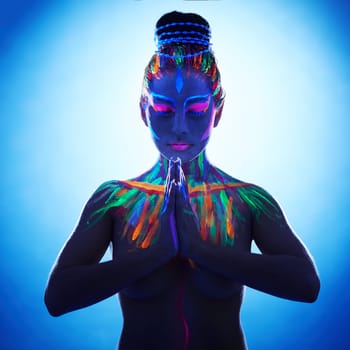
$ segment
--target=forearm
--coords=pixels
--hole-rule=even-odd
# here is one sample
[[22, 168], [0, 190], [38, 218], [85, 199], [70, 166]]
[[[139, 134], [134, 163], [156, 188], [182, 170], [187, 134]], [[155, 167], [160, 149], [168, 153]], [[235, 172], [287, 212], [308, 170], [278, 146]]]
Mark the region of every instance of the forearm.
[[45, 293], [45, 303], [51, 315], [56, 316], [94, 304], [115, 294], [135, 281], [147, 275], [168, 261], [172, 257], [165, 254], [160, 259], [144, 254], [132, 256], [130, 253], [130, 259], [121, 261], [115, 260], [96, 264], [65, 267], [56, 267], [51, 274]]
[[194, 261], [205, 268], [230, 279], [233, 279], [241, 283], [250, 287], [279, 297], [306, 302], [312, 302], [316, 300], [319, 289], [319, 281], [317, 273], [313, 264], [308, 258], [295, 256], [283, 255], [277, 255], [255, 254], [248, 252], [237, 252], [227, 247], [225, 254], [220, 248], [220, 254], [217, 253], [215, 247], [206, 246], [205, 248], [197, 251], [193, 258]]

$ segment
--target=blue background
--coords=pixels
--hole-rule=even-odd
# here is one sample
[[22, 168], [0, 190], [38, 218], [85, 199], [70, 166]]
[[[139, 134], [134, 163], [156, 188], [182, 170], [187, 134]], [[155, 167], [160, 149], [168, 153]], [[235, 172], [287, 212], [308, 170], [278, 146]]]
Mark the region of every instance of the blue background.
[[158, 158], [147, 129], [140, 121], [138, 107], [143, 70], [154, 50], [153, 30], [156, 20], [164, 13], [175, 9], [198, 12], [208, 19], [212, 27], [213, 43], [227, 96], [222, 121], [213, 134], [207, 150], [211, 161], [233, 176], [261, 185], [273, 194], [283, 207], [292, 226], [308, 247], [317, 262], [322, 282], [321, 294], [316, 304], [306, 304], [280, 299], [249, 289], [242, 310], [242, 319], [250, 350], [271, 349], [344, 349], [350, 346], [348, 335], [349, 321], [349, 223], [348, 219], [350, 158], [349, 153], [350, 72], [349, 5], [332, 1], [107, 1], [53, 1], [15, 0], [0, 4], [0, 143], [1, 147], [0, 220], [0, 314], [1, 326], [0, 343], [2, 349], [115, 349], [121, 328], [120, 310], [115, 297], [88, 308], [57, 318], [49, 316], [43, 304], [43, 293], [49, 271], [58, 253], [74, 226], [84, 203], [99, 184], [106, 180], [130, 178], [149, 168]]

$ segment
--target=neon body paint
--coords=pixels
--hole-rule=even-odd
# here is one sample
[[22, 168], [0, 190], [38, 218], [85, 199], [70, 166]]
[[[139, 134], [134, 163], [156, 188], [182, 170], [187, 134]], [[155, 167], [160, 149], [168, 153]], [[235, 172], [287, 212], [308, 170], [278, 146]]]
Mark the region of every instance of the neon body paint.
[[177, 68], [176, 86], [176, 89], [178, 93], [181, 93], [184, 83], [182, 75], [182, 72], [180, 68]]
[[[262, 189], [249, 183], [228, 181], [228, 176], [216, 168], [211, 166], [207, 167], [203, 162], [203, 155], [201, 155], [195, 164], [189, 164], [189, 171], [193, 167], [198, 177], [202, 178], [201, 173], [208, 173], [208, 182], [197, 182], [195, 177], [189, 176], [187, 180], [189, 200], [193, 209], [199, 220], [201, 238], [206, 241], [225, 246], [234, 246], [236, 228], [246, 220], [244, 212], [244, 208], [248, 207], [258, 220], [261, 213], [270, 216], [280, 215], [269, 194]], [[157, 241], [157, 231], [164, 200], [164, 177], [158, 176], [160, 167], [156, 167], [147, 176], [141, 179], [114, 182], [102, 185], [96, 192], [108, 193], [108, 197], [105, 201], [105, 205], [91, 214], [88, 224], [92, 225], [102, 218], [108, 210], [113, 208], [116, 215], [123, 217], [125, 224], [121, 237], [126, 237], [139, 248], [147, 248]], [[147, 178], [152, 181], [148, 183]]]

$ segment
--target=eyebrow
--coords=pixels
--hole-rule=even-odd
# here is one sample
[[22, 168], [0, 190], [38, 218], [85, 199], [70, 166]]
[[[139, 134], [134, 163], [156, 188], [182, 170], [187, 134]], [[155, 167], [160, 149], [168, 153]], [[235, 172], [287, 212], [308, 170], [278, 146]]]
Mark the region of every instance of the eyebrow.
[[202, 100], [208, 100], [208, 99], [210, 95], [211, 94], [207, 94], [203, 95], [198, 95], [190, 96], [185, 100], [184, 105], [187, 105], [189, 103], [194, 103], [195, 101]]
[[[184, 102], [184, 105], [186, 105], [189, 103], [193, 103], [194, 101], [201, 100], [206, 100], [209, 98], [210, 94], [205, 94], [203, 95], [195, 95], [187, 97]], [[171, 104], [175, 107], [176, 103], [176, 101], [175, 100], [171, 98], [154, 92], [150, 92], [150, 93], [153, 99], [154, 98], [159, 99]]]
[[175, 100], [169, 97], [159, 94], [152, 92], [150, 92], [150, 93], [153, 99], [154, 98], [159, 99], [167, 102], [168, 103], [172, 104], [174, 107], [176, 104]]

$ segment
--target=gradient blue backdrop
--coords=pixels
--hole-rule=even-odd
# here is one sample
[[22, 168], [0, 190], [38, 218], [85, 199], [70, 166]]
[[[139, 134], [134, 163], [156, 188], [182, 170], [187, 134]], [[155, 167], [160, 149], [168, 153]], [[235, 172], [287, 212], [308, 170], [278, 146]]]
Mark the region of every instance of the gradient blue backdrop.
[[213, 134], [208, 150], [211, 161], [236, 177], [262, 185], [279, 200], [295, 230], [307, 245], [316, 260], [323, 282], [318, 302], [312, 305], [282, 300], [247, 288], [242, 320], [251, 350], [344, 349], [350, 346], [348, 335], [349, 321], [348, 301], [350, 294], [349, 281], [349, 176], [350, 48], [348, 27], [349, 7], [340, 2], [322, 1], [109, 1], [53, 1], [1, 1], [0, 16], [0, 138], [1, 152], [0, 263], [1, 349], [24, 349], [107, 350], [115, 348], [121, 328], [121, 314], [115, 297], [96, 305], [58, 318], [49, 317], [43, 303], [43, 293], [48, 273], [58, 252], [73, 228], [84, 203], [99, 184], [108, 179], [123, 179], [136, 175], [150, 167], [157, 160], [157, 153], [139, 117], [138, 102], [143, 70], [154, 49], [152, 28], [160, 15], [174, 9], [198, 12], [206, 17], [212, 25], [214, 49], [218, 59], [227, 96], [222, 122]]

